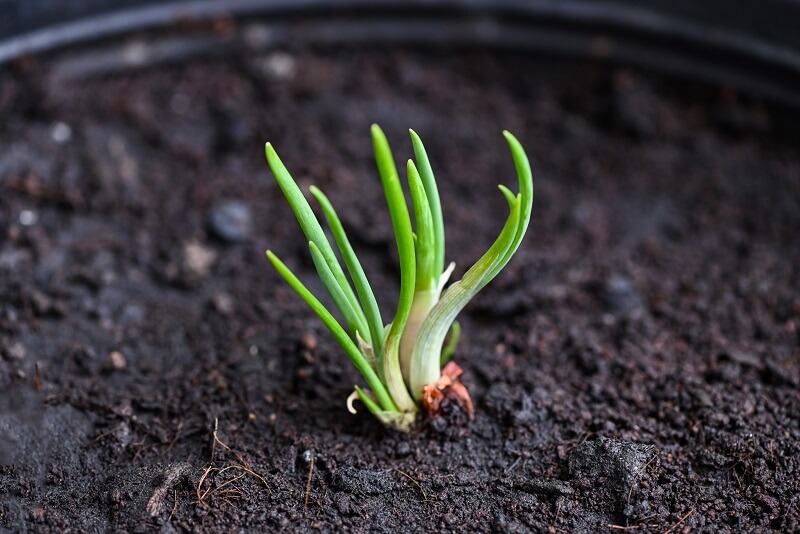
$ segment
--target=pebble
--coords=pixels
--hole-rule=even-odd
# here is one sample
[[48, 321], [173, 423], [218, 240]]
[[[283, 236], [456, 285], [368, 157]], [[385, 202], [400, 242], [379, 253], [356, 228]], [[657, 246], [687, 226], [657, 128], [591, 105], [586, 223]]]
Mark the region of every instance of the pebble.
[[219, 292], [212, 295], [211, 302], [214, 310], [223, 315], [229, 316], [234, 312], [234, 300], [232, 296], [225, 292]]
[[213, 234], [222, 239], [229, 242], [239, 242], [247, 240], [250, 236], [252, 229], [252, 218], [251, 211], [248, 205], [240, 201], [228, 201], [215, 206], [210, 212], [208, 218], [209, 227]]
[[21, 360], [25, 358], [27, 354], [27, 350], [25, 345], [18, 341], [13, 343], [6, 349], [5, 353], [7, 357], [11, 360]]
[[295, 75], [296, 69], [296, 62], [293, 56], [285, 52], [278, 51], [268, 55], [261, 60], [259, 66], [262, 73], [272, 80], [283, 80], [290, 79]]
[[63, 122], [56, 122], [51, 128], [50, 134], [52, 140], [58, 144], [64, 144], [70, 141], [72, 137], [72, 131], [71, 127], [67, 124]]
[[612, 275], [606, 281], [604, 288], [604, 297], [608, 306], [615, 315], [619, 316], [623, 316], [640, 311], [645, 307], [643, 298], [629, 278], [619, 275]]
[[24, 210], [20, 212], [18, 219], [19, 223], [23, 226], [32, 226], [36, 224], [39, 220], [39, 216], [37, 212], [32, 210]]
[[317, 346], [317, 341], [313, 334], [307, 333], [302, 337], [302, 343], [304, 348], [308, 350], [314, 350]]
[[190, 241], [184, 245], [184, 251], [185, 267], [193, 274], [200, 277], [207, 276], [212, 266], [216, 260], [216, 253], [212, 250], [195, 241]]
[[124, 356], [121, 352], [117, 351], [110, 352], [109, 358], [112, 368], [116, 370], [122, 370], [126, 368], [127, 364], [126, 360]]

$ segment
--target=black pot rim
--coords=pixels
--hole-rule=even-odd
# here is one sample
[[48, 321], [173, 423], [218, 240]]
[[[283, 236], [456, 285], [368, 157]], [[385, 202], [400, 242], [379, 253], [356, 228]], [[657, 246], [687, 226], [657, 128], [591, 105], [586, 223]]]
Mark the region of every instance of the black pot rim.
[[[262, 18], [272, 24], [285, 24], [302, 16], [305, 23], [301, 37], [312, 43], [356, 42], [494, 47], [580, 56], [644, 67], [714, 83], [729, 85], [768, 99], [800, 108], [800, 45], [786, 39], [786, 32], [768, 35], [763, 31], [748, 31], [747, 24], [724, 17], [716, 24], [692, 12], [682, 14], [680, 9], [664, 8], [663, 2], [635, 3], [577, 0], [382, 0], [200, 0], [145, 3], [56, 23], [0, 39], [0, 65], [23, 56], [52, 51], [83, 43], [118, 37], [128, 33], [166, 27], [185, 20], [206, 20], [226, 16], [237, 18]], [[800, 14], [800, 2], [773, 0], [768, 8], [780, 7], [773, 15], [787, 17], [787, 10]], [[748, 7], [765, 9], [763, 2], [753, 2]], [[686, 7], [687, 2], [676, 2], [678, 7]]]

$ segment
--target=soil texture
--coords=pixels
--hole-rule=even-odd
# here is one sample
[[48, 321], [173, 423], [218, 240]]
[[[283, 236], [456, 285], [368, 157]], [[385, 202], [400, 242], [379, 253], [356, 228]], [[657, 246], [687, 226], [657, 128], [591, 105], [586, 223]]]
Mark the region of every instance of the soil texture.
[[[445, 51], [343, 49], [336, 51], [294, 50], [196, 60], [89, 78], [65, 76], [56, 61], [30, 59], [0, 72], [0, 528], [7, 531], [289, 531], [708, 532], [799, 531], [800, 516], [800, 153], [790, 115], [736, 93], [604, 66], [506, 54]], [[459, 276], [489, 247], [507, 216], [497, 183], [515, 186], [514, 168], [500, 130], [517, 134], [534, 166], [536, 194], [530, 230], [513, 262], [461, 315], [462, 341], [456, 356], [476, 409], [472, 423], [454, 410], [408, 436], [385, 429], [364, 411], [349, 415], [344, 401], [361, 379], [322, 325], [272, 270], [263, 252], [270, 247], [314, 289], [320, 291], [302, 233], [264, 163], [263, 143], [271, 140], [301, 186], [317, 185], [332, 198], [388, 318], [397, 296], [398, 270], [391, 228], [371, 153], [369, 125], [382, 125], [400, 163], [412, 155], [406, 128], [413, 127], [426, 142], [442, 195], [448, 254]]]

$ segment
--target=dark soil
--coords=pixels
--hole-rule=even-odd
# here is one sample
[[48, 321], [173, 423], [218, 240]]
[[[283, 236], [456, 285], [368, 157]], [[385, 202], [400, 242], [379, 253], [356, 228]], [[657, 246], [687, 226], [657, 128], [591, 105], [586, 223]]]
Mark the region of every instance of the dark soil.
[[[491, 54], [344, 50], [220, 58], [85, 79], [56, 76], [58, 61], [22, 62], [0, 76], [0, 528], [15, 531], [203, 530], [504, 531], [799, 531], [800, 522], [800, 151], [785, 113], [722, 90], [595, 65]], [[498, 234], [506, 209], [496, 183], [515, 184], [512, 162], [500, 132], [507, 128], [521, 139], [535, 167], [536, 195], [532, 226], [516, 258], [461, 316], [464, 333], [457, 357], [477, 413], [470, 425], [454, 417], [431, 421], [411, 436], [386, 430], [367, 414], [349, 415], [343, 403], [360, 378], [319, 322], [273, 271], [263, 254], [271, 247], [314, 288], [318, 288], [302, 234], [264, 163], [262, 144], [271, 139], [301, 185], [317, 184], [333, 198], [388, 316], [396, 298], [398, 273], [390, 225], [371, 154], [369, 126], [381, 123], [401, 162], [412, 153], [405, 129], [413, 126], [424, 139], [438, 176], [447, 226], [448, 254], [462, 274]]]

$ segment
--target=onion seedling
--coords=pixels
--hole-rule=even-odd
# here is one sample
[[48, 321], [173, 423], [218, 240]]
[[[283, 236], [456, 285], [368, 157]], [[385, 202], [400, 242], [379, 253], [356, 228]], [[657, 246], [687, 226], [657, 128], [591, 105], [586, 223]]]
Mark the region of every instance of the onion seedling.
[[[278, 272], [319, 317], [365, 379], [368, 389], [357, 386], [348, 400], [348, 409], [354, 413], [353, 400], [358, 399], [385, 425], [404, 431], [411, 431], [421, 407], [433, 414], [448, 392], [471, 411], [469, 397], [459, 380], [460, 368], [448, 361], [455, 351], [460, 328], [455, 319], [468, 302], [502, 270], [518, 248], [530, 221], [533, 197], [532, 173], [526, 154], [517, 139], [507, 131], [503, 132], [510, 149], [518, 177], [519, 193], [515, 194], [502, 184], [498, 187], [509, 205], [509, 215], [498, 237], [486, 253], [456, 282], [446, 287], [455, 264], [445, 267], [445, 238], [440, 200], [430, 163], [421, 140], [414, 131], [410, 131], [415, 159], [407, 161], [407, 177], [412, 207], [410, 211], [386, 136], [376, 124], [371, 130], [378, 171], [387, 201], [400, 262], [400, 287], [398, 305], [391, 322], [384, 324], [374, 293], [333, 206], [320, 190], [312, 186], [310, 192], [319, 203], [333, 238], [332, 245], [305, 197], [269, 142], [265, 148], [268, 164], [307, 238], [312, 259], [319, 276], [343, 321], [343, 325], [274, 253], [267, 251], [267, 256]], [[333, 244], [344, 264], [343, 269]]]

